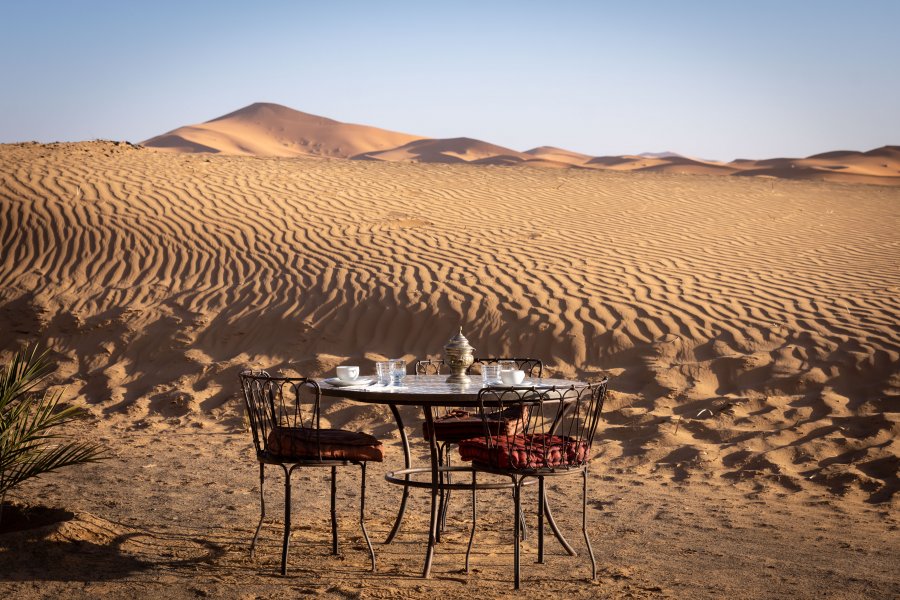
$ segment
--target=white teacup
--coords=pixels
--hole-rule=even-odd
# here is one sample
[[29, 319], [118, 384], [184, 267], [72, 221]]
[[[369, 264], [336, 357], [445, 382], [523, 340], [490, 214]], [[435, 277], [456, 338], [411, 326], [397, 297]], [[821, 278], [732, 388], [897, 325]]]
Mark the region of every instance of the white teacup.
[[336, 372], [339, 379], [346, 382], [351, 382], [356, 380], [359, 376], [359, 366], [336, 366]]
[[517, 385], [522, 383], [525, 378], [525, 372], [522, 370], [501, 370], [500, 375], [501, 381], [506, 385]]

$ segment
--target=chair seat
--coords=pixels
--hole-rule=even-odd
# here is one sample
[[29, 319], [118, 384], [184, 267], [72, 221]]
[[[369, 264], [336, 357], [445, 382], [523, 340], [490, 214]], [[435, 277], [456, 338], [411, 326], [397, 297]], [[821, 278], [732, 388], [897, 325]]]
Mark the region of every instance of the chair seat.
[[267, 449], [270, 456], [281, 459], [316, 460], [338, 460], [383, 462], [383, 443], [369, 434], [337, 429], [323, 429], [284, 427], [277, 426], [268, 434]]
[[[485, 435], [485, 423], [479, 414], [455, 408], [444, 415], [434, 419], [434, 425], [435, 439], [440, 442], [458, 443], [464, 440]], [[527, 419], [527, 409], [523, 410], [519, 407], [512, 407], [501, 412], [497, 412], [487, 415], [487, 426], [491, 435], [503, 435], [512, 436], [521, 431], [523, 422]], [[427, 423], [423, 423], [423, 435], [426, 440], [431, 440], [431, 430]]]
[[568, 437], [552, 436], [545, 434], [520, 434], [514, 436], [494, 435], [490, 438], [482, 437], [463, 440], [458, 444], [461, 459], [501, 469], [522, 470], [580, 466], [587, 461], [588, 445], [583, 441], [578, 441]]

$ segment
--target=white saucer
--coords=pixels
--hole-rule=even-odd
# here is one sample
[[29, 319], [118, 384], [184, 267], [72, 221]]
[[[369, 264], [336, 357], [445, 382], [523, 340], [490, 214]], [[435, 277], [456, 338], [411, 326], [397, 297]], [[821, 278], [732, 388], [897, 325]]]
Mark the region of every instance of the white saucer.
[[324, 380], [324, 382], [334, 387], [366, 386], [374, 383], [375, 379], [371, 377], [361, 377], [349, 382], [336, 377], [332, 377]]
[[502, 382], [493, 382], [486, 384], [489, 387], [522, 389], [529, 389], [533, 387], [538, 388], [543, 388], [554, 387], [551, 385], [525, 380], [522, 383], [509, 385]]

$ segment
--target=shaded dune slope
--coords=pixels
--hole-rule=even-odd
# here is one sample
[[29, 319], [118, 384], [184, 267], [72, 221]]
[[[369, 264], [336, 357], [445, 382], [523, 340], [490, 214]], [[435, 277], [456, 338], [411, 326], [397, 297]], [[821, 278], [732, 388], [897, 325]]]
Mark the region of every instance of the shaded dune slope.
[[539, 355], [556, 374], [586, 378], [614, 375], [603, 445], [604, 464], [670, 472], [674, 479], [714, 475], [792, 490], [818, 484], [878, 501], [890, 500], [897, 489], [900, 279], [897, 231], [900, 198], [895, 188], [834, 186], [824, 183], [620, 173], [592, 170], [488, 169], [462, 164], [415, 165], [373, 161], [331, 161], [159, 153], [114, 143], [0, 145], [0, 322], [3, 352], [26, 340], [42, 339], [56, 348], [62, 381], [100, 415], [137, 422], [156, 417], [178, 423], [241, 418], [236, 392], [237, 372], [247, 366], [323, 375], [341, 362], [360, 363], [367, 372], [379, 356], [436, 356], [460, 323], [479, 354]]

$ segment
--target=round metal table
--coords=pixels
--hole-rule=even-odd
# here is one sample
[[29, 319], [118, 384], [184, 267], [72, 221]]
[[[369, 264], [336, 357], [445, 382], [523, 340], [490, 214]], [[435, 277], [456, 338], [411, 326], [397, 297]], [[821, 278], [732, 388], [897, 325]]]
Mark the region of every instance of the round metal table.
[[[479, 376], [472, 376], [470, 384], [466, 385], [446, 383], [447, 375], [407, 375], [400, 387], [380, 385], [339, 387], [328, 384], [325, 379], [317, 379], [322, 396], [347, 398], [358, 402], [388, 405], [391, 410], [400, 433], [404, 457], [405, 469], [395, 472], [403, 475], [401, 480], [389, 473], [386, 480], [403, 486], [402, 498], [394, 525], [384, 543], [390, 543], [398, 533], [405, 512], [410, 487], [427, 487], [431, 489], [431, 513], [428, 544], [422, 577], [429, 578], [437, 535], [438, 515], [438, 496], [441, 488], [437, 443], [433, 435], [429, 438], [431, 470], [431, 482], [415, 482], [410, 479], [410, 474], [420, 470], [412, 468], [409, 441], [398, 406], [417, 406], [422, 408], [426, 426], [429, 430], [434, 431], [434, 408], [451, 407], [478, 407], [478, 392], [484, 387]], [[527, 381], [539, 389], [566, 388], [585, 383], [580, 381], [546, 378], [532, 378]], [[575, 551], [560, 533], [545, 498], [541, 498], [548, 522], [554, 534], [569, 554], [575, 555]], [[466, 489], [469, 484], [451, 484], [451, 489]]]

